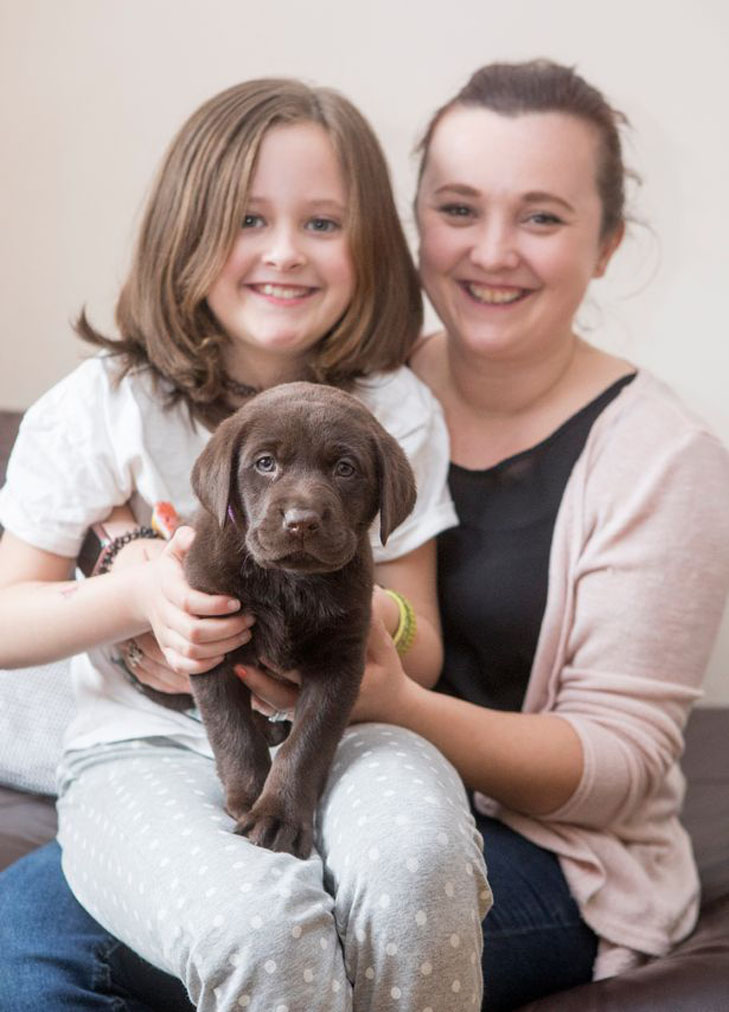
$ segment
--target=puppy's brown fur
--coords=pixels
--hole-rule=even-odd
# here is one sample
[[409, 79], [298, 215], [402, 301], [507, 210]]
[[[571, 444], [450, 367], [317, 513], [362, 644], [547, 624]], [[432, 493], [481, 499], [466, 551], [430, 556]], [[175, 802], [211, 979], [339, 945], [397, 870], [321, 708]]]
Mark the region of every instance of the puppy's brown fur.
[[[193, 693], [207, 729], [226, 796], [226, 808], [237, 821], [235, 831], [263, 846], [305, 857], [311, 850], [314, 812], [339, 739], [346, 726], [363, 675], [374, 572], [367, 530], [379, 511], [381, 542], [407, 517], [415, 501], [415, 479], [402, 449], [357, 399], [334, 388], [308, 383], [292, 383], [273, 388], [253, 398], [220, 426], [194, 466], [191, 483], [203, 507], [195, 521], [196, 537], [185, 564], [190, 585], [207, 592], [231, 594], [256, 616], [252, 642], [227, 656], [218, 668], [192, 678]], [[274, 671], [299, 670], [301, 686], [291, 732], [270, 763], [268, 745], [282, 729], [250, 709], [250, 692], [232, 671], [235, 663], [268, 664]]]

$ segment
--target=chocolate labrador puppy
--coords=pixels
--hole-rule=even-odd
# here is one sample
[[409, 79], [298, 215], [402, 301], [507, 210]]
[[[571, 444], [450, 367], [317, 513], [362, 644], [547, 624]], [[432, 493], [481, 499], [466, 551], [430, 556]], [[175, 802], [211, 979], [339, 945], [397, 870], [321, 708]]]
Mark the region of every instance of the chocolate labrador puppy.
[[[235, 595], [256, 618], [252, 641], [231, 654], [211, 672], [192, 676], [193, 693], [207, 730], [225, 791], [227, 811], [236, 819], [235, 831], [270, 849], [307, 857], [312, 845], [314, 813], [338, 742], [347, 724], [363, 674], [373, 586], [373, 566], [368, 530], [379, 511], [381, 543], [409, 514], [415, 502], [415, 480], [404, 452], [358, 399], [333, 387], [296, 381], [259, 393], [219, 426], [191, 472], [193, 488], [203, 507], [194, 521], [196, 537], [185, 562], [189, 584], [205, 592]], [[271, 763], [269, 750], [282, 728], [250, 708], [250, 692], [232, 671], [235, 663], [264, 665], [275, 671], [298, 670], [302, 681], [290, 732]]]

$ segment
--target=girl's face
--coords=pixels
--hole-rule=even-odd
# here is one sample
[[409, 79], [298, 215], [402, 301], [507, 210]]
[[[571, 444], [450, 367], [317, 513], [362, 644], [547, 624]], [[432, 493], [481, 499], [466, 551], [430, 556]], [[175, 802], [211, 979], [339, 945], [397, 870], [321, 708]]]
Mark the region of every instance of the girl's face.
[[226, 365], [231, 376], [249, 384], [265, 386], [301, 375], [309, 350], [339, 321], [353, 297], [355, 280], [348, 233], [347, 191], [337, 155], [324, 127], [308, 122], [273, 127], [264, 135], [251, 185], [249, 200], [237, 239], [207, 298], [207, 304], [232, 341], [226, 353]]
[[482, 108], [457, 107], [446, 113], [434, 132], [417, 200], [421, 273], [424, 287], [451, 338], [484, 355], [506, 357], [545, 353], [555, 343], [571, 337], [573, 319], [591, 279], [602, 274], [621, 234], [602, 241], [600, 234], [602, 207], [597, 188], [597, 136], [589, 124], [562, 113], [536, 113], [507, 117]]

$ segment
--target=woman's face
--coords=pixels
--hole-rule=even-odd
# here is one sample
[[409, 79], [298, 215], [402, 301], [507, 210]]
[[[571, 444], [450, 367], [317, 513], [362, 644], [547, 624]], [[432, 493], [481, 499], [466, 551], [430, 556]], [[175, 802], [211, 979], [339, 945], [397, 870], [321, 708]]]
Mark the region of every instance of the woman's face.
[[589, 124], [562, 113], [536, 113], [507, 117], [482, 108], [456, 107], [447, 113], [434, 131], [417, 199], [421, 276], [426, 292], [452, 339], [488, 356], [528, 356], [545, 352], [548, 346], [572, 336], [573, 319], [590, 280], [602, 273], [621, 236], [600, 238], [602, 207], [596, 184], [598, 136]]
[[340, 163], [326, 130], [319, 124], [309, 122], [272, 127], [263, 138], [240, 231], [232, 249], [207, 298], [209, 307], [232, 341], [227, 351], [226, 364], [231, 376], [254, 385], [265, 385], [300, 375], [309, 350], [339, 321], [353, 297], [355, 281], [348, 231], [348, 197]]

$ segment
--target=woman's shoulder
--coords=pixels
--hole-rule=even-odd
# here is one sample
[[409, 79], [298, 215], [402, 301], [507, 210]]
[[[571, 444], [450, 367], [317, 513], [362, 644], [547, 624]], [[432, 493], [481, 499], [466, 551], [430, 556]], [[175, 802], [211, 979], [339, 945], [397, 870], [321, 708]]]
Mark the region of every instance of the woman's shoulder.
[[604, 415], [605, 428], [613, 429], [612, 438], [622, 431], [626, 437], [640, 441], [644, 438], [654, 441], [661, 433], [666, 441], [694, 436], [704, 436], [715, 441], [720, 442], [711, 428], [698, 412], [691, 407], [665, 382], [643, 368], [637, 371], [634, 381], [627, 385]]
[[606, 476], [606, 482], [616, 488], [624, 477], [626, 485], [646, 478], [650, 471], [656, 474], [680, 473], [684, 479], [705, 482], [723, 487], [729, 492], [729, 453], [721, 440], [702, 417], [692, 408], [666, 383], [646, 370], [640, 369], [635, 378], [604, 411], [593, 426], [586, 450], [586, 463], [589, 473]]

